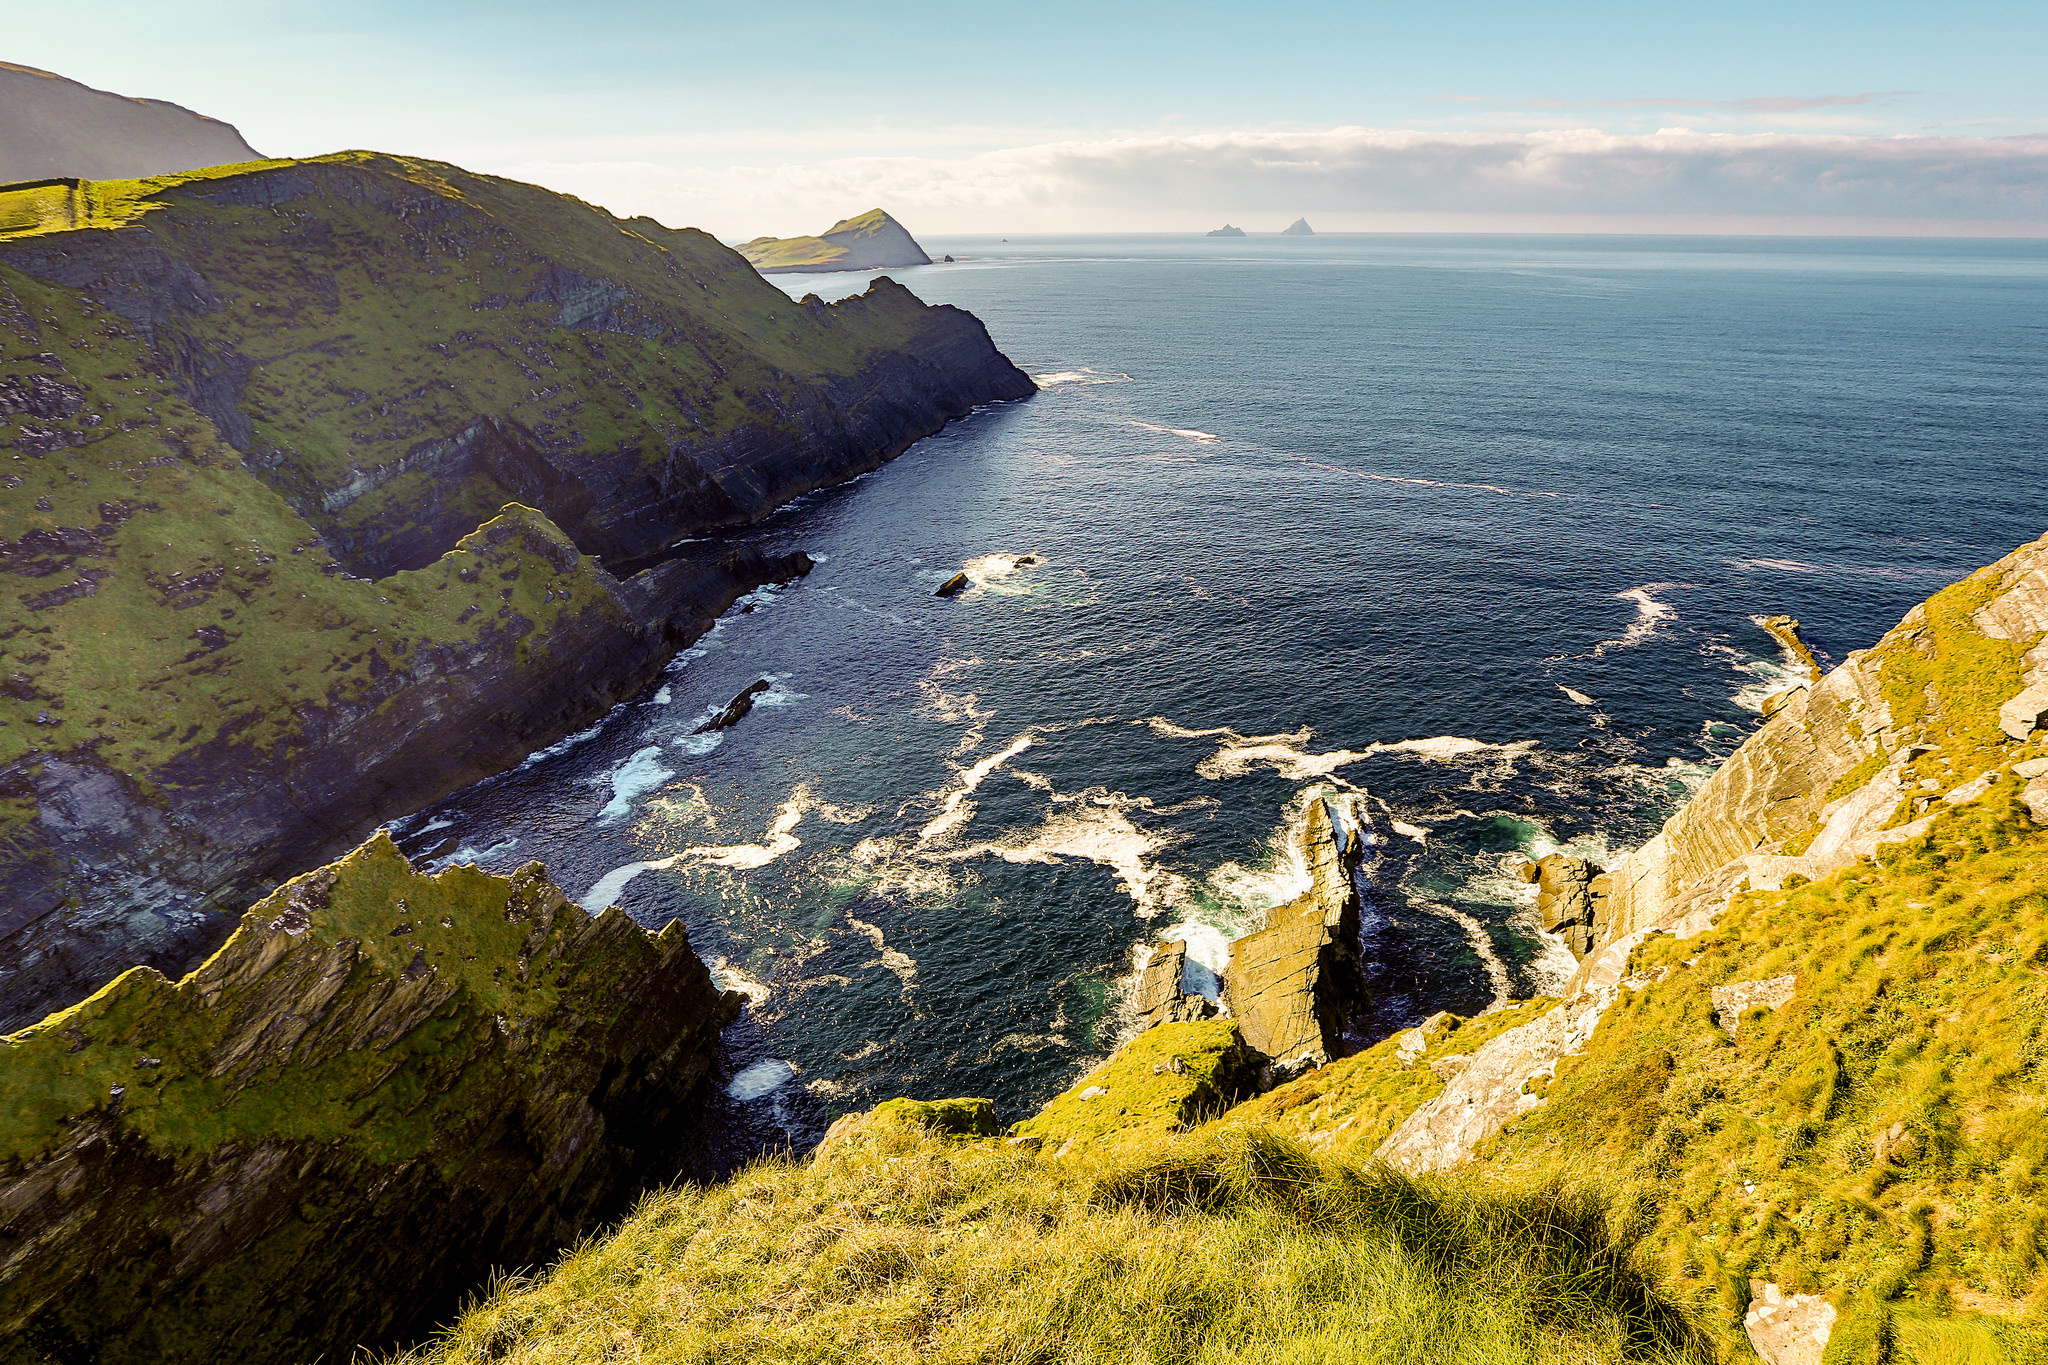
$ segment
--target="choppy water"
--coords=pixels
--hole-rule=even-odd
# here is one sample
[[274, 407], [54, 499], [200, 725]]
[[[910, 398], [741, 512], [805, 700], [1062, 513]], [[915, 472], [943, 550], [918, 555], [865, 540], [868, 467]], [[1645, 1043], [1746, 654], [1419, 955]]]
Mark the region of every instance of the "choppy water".
[[[1274, 841], [1304, 799], [1332, 785], [1368, 787], [1400, 816], [1406, 871], [1375, 949], [1376, 1031], [1553, 985], [1570, 958], [1541, 940], [1499, 866], [1508, 850], [1618, 852], [1640, 841], [1740, 740], [1785, 669], [1752, 614], [1797, 614], [1824, 659], [1867, 644], [1930, 591], [2043, 532], [2048, 445], [2048, 250], [2037, 244], [1327, 237], [1322, 238], [934, 240], [962, 262], [899, 275], [924, 298], [968, 306], [1044, 388], [1031, 402], [977, 414], [858, 483], [807, 498], [751, 534], [822, 561], [800, 585], [762, 592], [676, 661], [662, 687], [575, 739], [398, 827], [415, 857], [507, 868], [536, 857], [593, 908], [616, 900], [650, 927], [681, 916], [701, 954], [757, 999], [730, 1035], [725, 1100], [736, 1146], [811, 1142], [834, 1114], [895, 1095], [993, 1095], [1010, 1116], [1026, 1112], [1114, 1044], [1138, 944], [1188, 935], [1212, 968], [1260, 911], [1301, 884]], [[690, 733], [747, 684], [774, 681], [747, 720], [717, 738]], [[791, 291], [850, 292], [867, 277], [783, 277]], [[950, 601], [932, 590], [964, 565], [974, 586]]]

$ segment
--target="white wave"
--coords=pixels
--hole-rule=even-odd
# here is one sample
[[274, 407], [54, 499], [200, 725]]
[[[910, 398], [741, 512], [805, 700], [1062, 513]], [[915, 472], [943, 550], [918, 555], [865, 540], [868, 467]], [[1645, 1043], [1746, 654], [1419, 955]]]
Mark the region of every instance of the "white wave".
[[918, 841], [921, 846], [940, 843], [949, 839], [972, 818], [975, 808], [970, 798], [987, 776], [1036, 743], [1036, 732], [1027, 730], [1001, 749], [964, 768], [957, 768], [954, 783], [938, 794], [939, 810], [920, 831]]
[[673, 738], [669, 743], [690, 757], [703, 757], [718, 748], [724, 742], [724, 733], [720, 731], [712, 731], [700, 734], [694, 733]]
[[459, 864], [482, 866], [500, 857], [519, 845], [520, 839], [516, 836], [482, 849], [464, 845], [448, 855], [429, 864], [430, 869], [437, 872]]
[[586, 911], [593, 914], [599, 913], [614, 903], [629, 882], [651, 867], [647, 862], [632, 862], [607, 872], [590, 889], [578, 903]]
[[625, 704], [620, 703], [607, 712], [605, 716], [592, 725], [568, 736], [545, 748], [530, 753], [521, 763], [518, 770], [523, 770], [549, 758], [559, 755], [597, 736], [605, 727], [609, 720], [621, 710]]
[[1032, 376], [1034, 383], [1041, 389], [1051, 388], [1063, 385], [1096, 385], [1131, 382], [1131, 377], [1121, 372], [1101, 372], [1085, 367], [1077, 370], [1058, 371]]
[[671, 686], [665, 682], [656, 692], [651, 699], [652, 704], [669, 705], [673, 701]]
[[1648, 584], [1616, 594], [1616, 599], [1631, 602], [1635, 605], [1636, 615], [1619, 638], [1598, 643], [1594, 651], [1594, 657], [1601, 657], [1609, 648], [1628, 648], [1638, 646], [1654, 636], [1660, 624], [1676, 616], [1675, 609], [1651, 596], [1653, 592], [1684, 585], [1674, 584]]
[[1129, 820], [1128, 810], [1151, 809], [1152, 802], [1094, 786], [1072, 796], [1053, 793], [1042, 824], [949, 853], [952, 858], [991, 856], [1015, 864], [1052, 864], [1064, 859], [1092, 862], [1113, 871], [1117, 877], [1117, 889], [1129, 897], [1138, 916], [1150, 920], [1170, 905], [1187, 903], [1190, 888], [1184, 877], [1152, 865], [1151, 858], [1183, 836], [1146, 830]]
[[1216, 444], [1221, 438], [1214, 434], [1194, 429], [1180, 429], [1127, 418], [1127, 425], [1162, 434], [1177, 436], [1200, 445]]
[[1486, 971], [1494, 997], [1489, 1008], [1498, 1008], [1512, 1001], [1513, 976], [1494, 948], [1490, 936], [1479, 920], [1465, 911], [1437, 902], [1415, 898], [1412, 903], [1427, 911], [1457, 923]]
[[750, 976], [742, 969], [730, 963], [726, 957], [718, 956], [709, 965], [709, 971], [714, 985], [722, 991], [734, 991], [745, 997], [750, 1007], [758, 1007], [771, 996], [771, 988], [766, 984]]
[[1764, 702], [1772, 696], [1789, 688], [1806, 685], [1812, 680], [1804, 663], [1794, 664], [1762, 659], [1747, 659], [1735, 665], [1736, 671], [1756, 679], [1735, 691], [1730, 699], [1738, 706], [1753, 713], [1761, 714]]
[[1330, 777], [1340, 768], [1382, 755], [1401, 755], [1432, 762], [1451, 762], [1482, 754], [1498, 755], [1510, 761], [1536, 748], [1535, 740], [1498, 744], [1452, 735], [1370, 744], [1360, 750], [1339, 749], [1314, 754], [1306, 749], [1315, 732], [1305, 726], [1296, 732], [1246, 737], [1226, 727], [1199, 729], [1184, 727], [1162, 717], [1148, 717], [1142, 722], [1158, 733], [1175, 738], [1215, 738], [1221, 740], [1216, 752], [1196, 763], [1196, 773], [1208, 780], [1238, 778], [1264, 766], [1288, 780], [1298, 782]]
[[914, 959], [888, 946], [880, 928], [849, 914], [848, 919], [852, 926], [870, 940], [880, 957], [881, 965], [899, 977], [904, 990], [908, 991], [914, 986], [917, 973], [917, 964]]
[[1796, 573], [1813, 573], [1823, 571], [1819, 566], [1793, 560], [1770, 558], [1740, 559], [1732, 558], [1726, 561], [1730, 566], [1740, 570], [1762, 569]]
[[750, 1102], [761, 1098], [780, 1088], [797, 1075], [797, 1070], [790, 1062], [779, 1059], [769, 1059], [751, 1064], [735, 1075], [726, 1088], [728, 1095], [739, 1102]]
[[1564, 693], [1572, 702], [1580, 706], [1590, 707], [1597, 705], [1596, 700], [1587, 694], [1561, 684], [1557, 684], [1558, 689]]
[[661, 765], [662, 749], [658, 744], [639, 749], [613, 772], [596, 780], [592, 785], [602, 785], [608, 780], [614, 796], [597, 814], [598, 823], [610, 823], [629, 816], [639, 795], [659, 786], [677, 774]]
[[649, 867], [668, 868], [686, 861], [703, 863], [738, 870], [758, 870], [802, 846], [793, 832], [806, 812], [814, 803], [807, 786], [800, 784], [780, 807], [768, 827], [761, 842], [714, 846], [695, 846], [650, 863]]

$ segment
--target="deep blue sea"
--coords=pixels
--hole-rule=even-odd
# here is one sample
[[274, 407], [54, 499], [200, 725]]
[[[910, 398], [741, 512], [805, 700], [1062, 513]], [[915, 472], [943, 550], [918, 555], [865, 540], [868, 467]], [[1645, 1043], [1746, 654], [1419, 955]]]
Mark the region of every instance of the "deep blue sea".
[[[958, 263], [892, 273], [925, 299], [971, 308], [1042, 392], [958, 423], [875, 474], [789, 507], [747, 537], [821, 561], [807, 580], [758, 593], [676, 661], [661, 687], [573, 739], [396, 827], [417, 859], [507, 868], [534, 858], [592, 908], [616, 901], [649, 927], [680, 917], [720, 980], [753, 998], [730, 1034], [720, 1102], [737, 1148], [810, 1144], [834, 1115], [892, 1096], [986, 1095], [1021, 1117], [1114, 1046], [1141, 944], [1186, 937], [1207, 967], [1303, 878], [1287, 855], [1289, 822], [1319, 790], [1364, 787], [1391, 805], [1405, 862], [1374, 950], [1372, 1035], [1445, 1007], [1467, 1013], [1557, 985], [1571, 958], [1539, 935], [1503, 855], [1566, 848], [1605, 859], [1640, 843], [1741, 739], [1787, 668], [1753, 616], [1795, 614], [1825, 661], [1870, 644], [1915, 601], [2048, 529], [2048, 244], [1747, 239], [1279, 236], [931, 239]], [[691, 732], [744, 686], [773, 682], [746, 720], [715, 737]], [[790, 292], [842, 296], [869, 276], [777, 276]], [[974, 586], [949, 601], [933, 589], [964, 566]]]

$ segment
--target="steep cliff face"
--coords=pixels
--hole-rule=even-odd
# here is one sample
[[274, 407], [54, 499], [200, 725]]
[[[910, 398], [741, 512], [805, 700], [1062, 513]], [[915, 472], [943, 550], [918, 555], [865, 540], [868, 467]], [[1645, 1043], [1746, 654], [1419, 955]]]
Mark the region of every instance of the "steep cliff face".
[[181, 982], [138, 967], [81, 1003], [0, 1044], [0, 1360], [79, 1362], [347, 1359], [354, 1348], [431, 1326], [494, 1267], [532, 1264], [618, 1211], [691, 1131], [686, 1098], [703, 1075], [735, 1000], [716, 991], [678, 924], [649, 936], [615, 908], [593, 918], [570, 903], [534, 864], [505, 879], [464, 867], [420, 876], [382, 835], [338, 862], [290, 882], [250, 910], [226, 945]]
[[1277, 1077], [1328, 1061], [1344, 1052], [1344, 1029], [1362, 1005], [1363, 980], [1358, 956], [1360, 903], [1353, 877], [1376, 839], [1365, 797], [1345, 793], [1314, 800], [1294, 835], [1312, 884], [1300, 897], [1267, 912], [1265, 927], [1235, 942], [1223, 982], [1223, 1002], [1235, 1019], [1247, 1045], [1270, 1062], [1268, 1085]]
[[618, 220], [565, 197], [432, 164], [351, 154], [87, 188], [88, 227], [0, 235], [0, 577], [0, 766], [0, 1027], [28, 1022], [139, 961], [176, 974], [222, 937], [251, 895], [353, 844], [371, 826], [518, 761], [651, 682], [668, 656], [742, 592], [804, 569], [676, 539], [757, 518], [794, 495], [871, 468], [973, 406], [1031, 391], [970, 314], [926, 307], [887, 281], [841, 304], [793, 303], [708, 236]]
[[256, 159], [258, 155], [231, 125], [165, 101], [127, 97], [95, 89], [49, 72], [10, 63], [0, 63], [0, 125], [8, 134], [0, 144], [0, 182], [66, 177], [104, 178], [149, 176]]
[[1714, 912], [1739, 885], [1776, 888], [1789, 876], [1815, 878], [1925, 831], [1924, 813], [1984, 776], [2011, 764], [2034, 724], [2008, 726], [2002, 712], [2048, 676], [2048, 536], [1928, 599], [1871, 649], [1857, 652], [1811, 687], [1797, 689], [1656, 837], [1611, 870], [1611, 940]]

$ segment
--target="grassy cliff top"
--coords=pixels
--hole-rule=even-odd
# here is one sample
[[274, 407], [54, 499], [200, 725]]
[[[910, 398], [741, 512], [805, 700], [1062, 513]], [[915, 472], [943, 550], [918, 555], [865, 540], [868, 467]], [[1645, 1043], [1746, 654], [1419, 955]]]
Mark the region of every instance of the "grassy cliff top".
[[711, 1362], [1205, 1362], [1262, 1365], [1314, 1361], [1551, 1365], [1591, 1361], [1711, 1361], [1704, 1339], [1633, 1268], [1630, 1230], [1610, 1224], [1595, 1203], [1551, 1194], [1500, 1196], [1448, 1181], [1417, 1182], [1325, 1164], [1294, 1143], [1259, 1132], [1165, 1139], [1145, 1149], [1056, 1160], [993, 1139], [963, 1140], [905, 1124], [812, 1161], [764, 1163], [721, 1185], [653, 1194], [614, 1234], [581, 1248], [549, 1272], [508, 1282], [429, 1345], [402, 1358], [413, 1365], [492, 1361], [515, 1365], [611, 1359]]
[[506, 878], [461, 865], [433, 875], [417, 874], [383, 833], [338, 862], [289, 882], [247, 912], [239, 929], [211, 958], [175, 984], [148, 967], [127, 971], [92, 997], [0, 1041], [0, 1162], [27, 1160], [64, 1145], [75, 1122], [100, 1115], [167, 1155], [199, 1155], [230, 1141], [343, 1140], [379, 1161], [395, 1162], [436, 1151], [436, 1136], [508, 1081], [504, 1071], [473, 1063], [522, 1037], [504, 1063], [544, 1073], [553, 1048], [583, 1042], [562, 1022], [604, 1019], [617, 990], [649, 972], [665, 949], [613, 908], [598, 922], [565, 900], [536, 863]]

